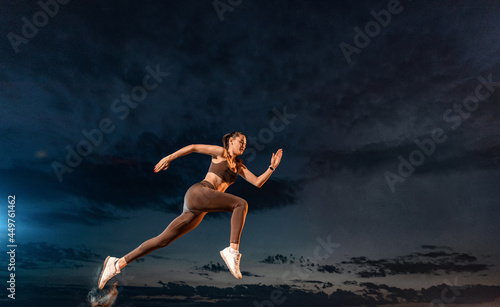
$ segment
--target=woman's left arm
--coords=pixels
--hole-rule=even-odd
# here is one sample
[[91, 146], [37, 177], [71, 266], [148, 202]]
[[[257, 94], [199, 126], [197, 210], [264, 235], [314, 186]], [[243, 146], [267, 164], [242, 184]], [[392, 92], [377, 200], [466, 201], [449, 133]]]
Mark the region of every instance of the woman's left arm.
[[268, 168], [264, 173], [257, 177], [242, 164], [240, 168], [239, 173], [243, 178], [255, 186], [259, 188], [265, 183], [279, 164], [281, 160], [283, 149], [279, 149], [276, 153], [273, 153], [270, 166]]

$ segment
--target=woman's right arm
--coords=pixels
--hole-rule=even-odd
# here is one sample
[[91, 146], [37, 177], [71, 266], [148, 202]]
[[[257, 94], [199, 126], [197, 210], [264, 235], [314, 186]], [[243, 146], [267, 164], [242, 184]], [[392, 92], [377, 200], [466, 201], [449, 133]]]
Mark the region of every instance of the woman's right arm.
[[214, 145], [197, 144], [193, 144], [184, 147], [169, 155], [163, 158], [154, 168], [154, 172], [158, 172], [162, 170], [166, 170], [169, 166], [170, 162], [182, 156], [195, 152], [210, 155], [214, 157], [222, 156], [224, 151], [223, 147]]

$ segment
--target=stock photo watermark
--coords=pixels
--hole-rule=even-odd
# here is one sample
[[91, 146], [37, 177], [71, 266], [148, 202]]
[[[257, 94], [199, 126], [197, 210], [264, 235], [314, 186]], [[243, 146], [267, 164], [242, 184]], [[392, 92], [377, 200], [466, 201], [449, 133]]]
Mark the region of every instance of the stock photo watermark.
[[239, 6], [243, 1], [244, 0], [229, 0], [225, 1], [219, 0], [214, 0], [212, 3], [213, 6], [221, 22], [224, 21], [224, 13], [228, 11], [233, 12], [235, 7]]
[[370, 13], [374, 20], [372, 20], [366, 23], [363, 29], [357, 26], [354, 27], [353, 45], [345, 42], [340, 43], [339, 46], [347, 62], [351, 65], [353, 53], [360, 54], [362, 50], [370, 45], [372, 39], [379, 35], [382, 29], [389, 25], [393, 16], [401, 13], [404, 9], [399, 0], [389, 0], [387, 3], [387, 10], [383, 9], [377, 12], [373, 10]]
[[[313, 251], [313, 256], [306, 259], [312, 263], [316, 267], [322, 262], [326, 261], [334, 252], [336, 248], [340, 247], [340, 244], [331, 242], [331, 236], [327, 235], [326, 240], [318, 236], [316, 240], [318, 244]], [[282, 290], [276, 289], [272, 291], [268, 300], [264, 300], [260, 302], [256, 300], [253, 301], [254, 306], [259, 307], [271, 307], [283, 304], [286, 300], [286, 295]], [[295, 263], [292, 265], [292, 269], [286, 271], [282, 274], [281, 279], [284, 283], [290, 282], [292, 277], [303, 279], [309, 278], [312, 270], [300, 266]]]
[[297, 117], [297, 114], [289, 113], [287, 112], [287, 108], [288, 107], [284, 106], [282, 112], [275, 108], [271, 109], [274, 115], [269, 122], [268, 127], [261, 128], [256, 135], [251, 135], [247, 136], [247, 142], [251, 147], [247, 148], [244, 154], [246, 161], [250, 162], [254, 160], [258, 152], [264, 150], [266, 146], [264, 145], [269, 144], [273, 141], [276, 134], [284, 130], [286, 126], [290, 125], [291, 120]]
[[9, 195], [7, 200], [8, 200], [7, 210], [8, 222], [8, 230], [7, 228], [8, 235], [7, 254], [9, 260], [7, 266], [7, 270], [9, 273], [7, 282], [8, 298], [14, 300], [16, 299], [16, 251], [17, 245], [15, 237], [16, 233], [16, 224], [15, 220], [16, 214], [16, 195]]
[[461, 293], [459, 290], [463, 290], [467, 287], [463, 286], [459, 286], [457, 281], [458, 277], [455, 277], [453, 284], [448, 280], [447, 279], [443, 282], [448, 286], [441, 291], [441, 295], [439, 299], [435, 299], [431, 302], [429, 303], [429, 307], [433, 307], [437, 305], [441, 307], [442, 307], [446, 306], [443, 304], [449, 304], [455, 302], [455, 300], [459, 297]]
[[38, 34], [39, 30], [46, 26], [49, 23], [50, 19], [55, 17], [58, 13], [62, 5], [66, 5], [70, 0], [48, 0], [46, 1], [37, 1], [40, 9], [32, 15], [31, 20], [24, 16], [21, 18], [22, 24], [20, 32], [19, 31], [20, 35], [14, 32], [10, 32], [6, 35], [14, 51], [17, 53], [20, 51], [19, 47], [23, 44], [25, 45], [29, 43], [29, 40], [33, 38]]
[[[412, 151], [407, 158], [400, 155], [397, 158], [400, 162], [397, 168], [397, 173], [389, 171], [385, 171], [384, 176], [391, 192], [395, 192], [395, 187], [397, 183], [404, 183], [414, 172], [416, 168], [424, 164], [426, 158], [435, 153], [438, 145], [444, 143], [448, 138], [443, 128], [436, 127], [432, 131], [429, 137], [422, 140], [414, 139], [414, 142], [418, 148]], [[459, 128], [465, 120], [471, 118], [471, 113], [475, 111], [479, 108], [480, 102], [484, 101], [490, 97], [496, 91], [495, 87], [500, 87], [500, 82], [493, 80], [493, 76], [491, 73], [485, 78], [481, 75], [477, 77], [478, 83], [473, 94], [469, 95], [460, 103], [454, 105], [443, 113], [442, 118], [445, 123], [450, 124], [451, 131]]]
[[[59, 181], [62, 182], [64, 173], [70, 173], [83, 162], [83, 158], [91, 154], [97, 147], [101, 145], [104, 140], [105, 135], [112, 133], [116, 128], [112, 119], [105, 117], [99, 121], [98, 127], [90, 130], [82, 129], [83, 138], [74, 146], [67, 145], [65, 148], [67, 152], [65, 163], [57, 161], [53, 161], [51, 165]], [[154, 69], [148, 66], [144, 69], [149, 73], [144, 76], [142, 81], [142, 85], [138, 85], [132, 88], [129, 94], [122, 93], [119, 99], [115, 99], [110, 105], [111, 111], [118, 116], [119, 120], [124, 120], [130, 115], [130, 109], [134, 109], [138, 107], [138, 103], [142, 102], [147, 98], [148, 92], [155, 90], [170, 73], [162, 72], [158, 63]]]

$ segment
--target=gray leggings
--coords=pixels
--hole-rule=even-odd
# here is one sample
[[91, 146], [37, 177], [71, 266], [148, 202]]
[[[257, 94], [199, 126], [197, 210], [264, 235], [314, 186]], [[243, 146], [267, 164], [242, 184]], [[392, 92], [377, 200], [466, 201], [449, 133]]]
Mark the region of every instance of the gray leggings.
[[178, 238], [197, 227], [207, 212], [224, 211], [232, 212], [230, 243], [234, 243], [239, 244], [241, 234], [244, 224], [248, 208], [247, 202], [243, 199], [233, 195], [218, 191], [207, 181], [203, 181], [195, 184], [189, 188], [185, 195], [184, 202], [184, 209], [181, 215], [174, 219], [162, 233], [157, 236], [146, 241], [139, 246], [124, 257], [127, 263], [129, 263], [155, 250], [166, 246]]

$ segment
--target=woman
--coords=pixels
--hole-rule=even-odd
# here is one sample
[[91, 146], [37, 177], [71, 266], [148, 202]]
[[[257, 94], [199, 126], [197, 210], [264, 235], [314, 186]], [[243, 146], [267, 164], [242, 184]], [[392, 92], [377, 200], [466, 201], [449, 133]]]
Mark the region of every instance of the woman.
[[159, 235], [146, 241], [128, 254], [121, 258], [107, 257], [104, 263], [98, 283], [98, 288], [102, 289], [107, 282], [129, 263], [155, 250], [166, 246], [178, 238], [197, 227], [207, 212], [224, 211], [232, 212], [231, 223], [230, 245], [220, 252], [221, 256], [232, 274], [238, 279], [242, 278], [239, 266], [241, 255], [239, 251], [240, 236], [244, 225], [248, 204], [244, 199], [224, 192], [236, 179], [238, 174], [252, 184], [260, 188], [268, 179], [279, 164], [282, 156], [282, 148], [272, 155], [271, 163], [267, 170], [258, 177], [248, 170], [237, 156], [242, 155], [246, 147], [246, 137], [240, 132], [236, 131], [225, 135], [223, 139], [223, 147], [212, 145], [195, 144], [187, 146], [163, 158], [154, 168], [155, 173], [167, 169], [172, 161], [182, 156], [195, 152], [212, 156], [211, 165], [204, 180], [191, 186], [185, 194], [183, 213], [172, 221], [166, 229]]

